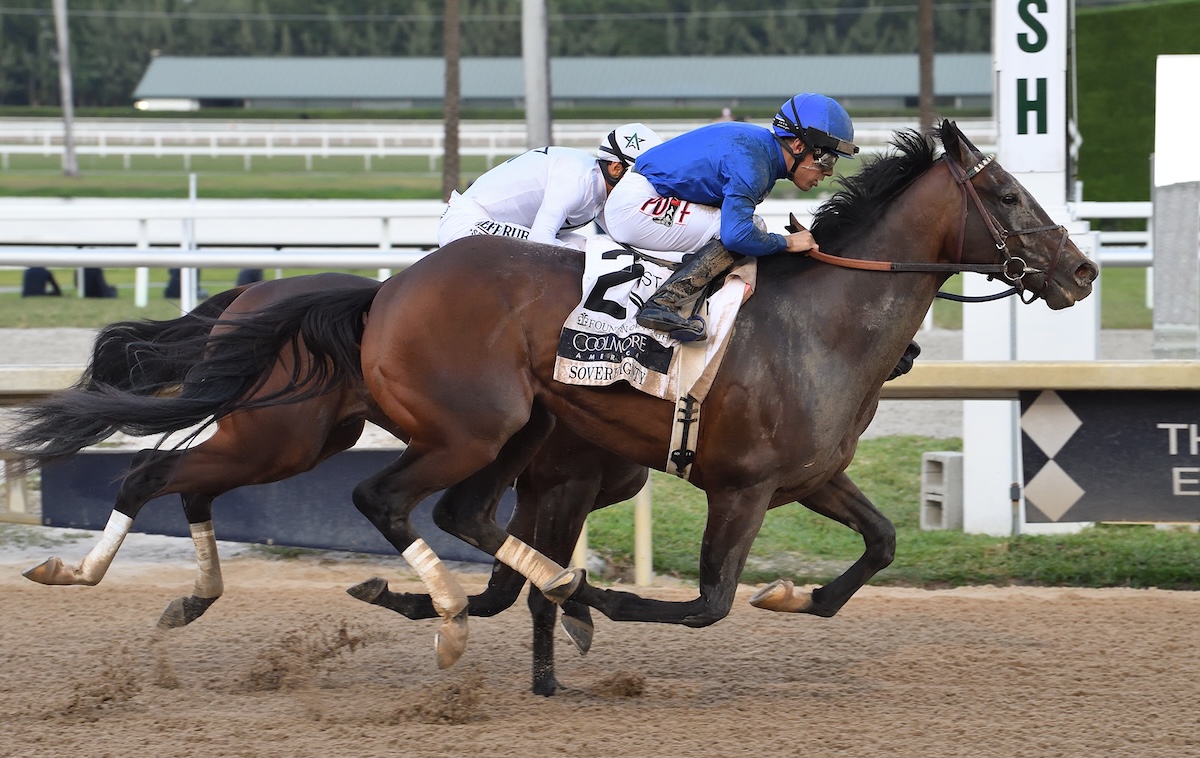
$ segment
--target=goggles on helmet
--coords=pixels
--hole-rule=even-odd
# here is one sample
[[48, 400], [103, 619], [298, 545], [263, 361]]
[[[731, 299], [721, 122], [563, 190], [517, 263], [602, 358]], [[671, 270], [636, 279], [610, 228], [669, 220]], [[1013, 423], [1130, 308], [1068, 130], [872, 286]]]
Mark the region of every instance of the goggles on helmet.
[[[853, 143], [833, 136], [819, 129], [803, 127], [783, 117], [777, 116], [773, 121], [773, 125], [789, 132], [804, 142], [807, 147], [815, 151], [819, 149], [825, 153], [833, 153], [835, 161], [837, 156], [853, 157], [860, 151], [859, 147]], [[828, 165], [832, 168], [832, 162]]]

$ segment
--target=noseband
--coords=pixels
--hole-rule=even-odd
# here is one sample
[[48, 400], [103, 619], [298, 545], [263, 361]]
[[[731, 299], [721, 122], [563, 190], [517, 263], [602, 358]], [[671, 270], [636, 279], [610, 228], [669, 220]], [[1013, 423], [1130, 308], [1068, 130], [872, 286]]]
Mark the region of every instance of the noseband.
[[[879, 261], [845, 258], [818, 252], [804, 253], [819, 261], [847, 268], [901, 272], [954, 273], [982, 273], [991, 278], [1001, 277], [1014, 285], [1011, 289], [998, 294], [979, 297], [969, 297], [938, 292], [937, 297], [965, 302], [973, 302], [993, 300], [1017, 294], [1024, 303], [1029, 304], [1043, 294], [1058, 263], [1068, 238], [1068, 232], [1063, 225], [1048, 225], [1012, 231], [1006, 230], [984, 206], [970, 179], [986, 169], [996, 159], [994, 154], [985, 158], [970, 169], [965, 171], [946, 154], [943, 159], [962, 194], [958, 250], [953, 263], [912, 263]], [[1001, 263], [985, 264], [962, 263], [968, 212], [968, 196], [972, 199], [996, 245], [996, 249], [1003, 252], [1005, 260]], [[1023, 258], [1011, 254], [1007, 246], [1007, 238], [1055, 230], [1061, 231], [1060, 242], [1046, 270], [1030, 267]], [[1019, 293], [1027, 292], [1022, 278], [1028, 273], [1040, 273], [1044, 275], [1042, 292], [1033, 293], [1027, 299]], [[802, 228], [793, 216], [787, 230], [794, 233]]]
[[[1064, 226], [1053, 224], [1012, 231], [1006, 230], [984, 206], [970, 179], [983, 171], [994, 162], [996, 156], [992, 153], [966, 172], [947, 155], [942, 156], [952, 176], [962, 190], [962, 199], [960, 221], [959, 246], [955, 261], [960, 263], [964, 248], [968, 210], [967, 197], [972, 199], [998, 250], [1003, 252], [1005, 259], [1002, 264], [994, 264], [1001, 267], [999, 275], [1014, 285], [1011, 291], [1003, 293], [998, 297], [1018, 294], [1023, 303], [1028, 304], [1044, 293], [1051, 276], [1058, 264], [1068, 238], [1068, 231]], [[1045, 270], [1029, 267], [1023, 258], [1012, 255], [1007, 247], [1007, 238], [1049, 231], [1061, 231], [1061, 238], [1049, 265]], [[1043, 292], [1033, 293], [1027, 300], [1021, 293], [1026, 291], [1023, 280], [1026, 273], [1043, 273]], [[993, 295], [987, 299], [997, 299]]]

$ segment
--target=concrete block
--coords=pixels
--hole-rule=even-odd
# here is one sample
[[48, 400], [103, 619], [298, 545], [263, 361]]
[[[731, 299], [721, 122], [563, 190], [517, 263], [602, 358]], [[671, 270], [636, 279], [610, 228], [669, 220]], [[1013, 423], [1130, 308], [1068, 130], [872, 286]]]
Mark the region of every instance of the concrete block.
[[922, 530], [961, 530], [963, 525], [963, 453], [948, 451], [925, 452], [922, 456], [920, 525]]

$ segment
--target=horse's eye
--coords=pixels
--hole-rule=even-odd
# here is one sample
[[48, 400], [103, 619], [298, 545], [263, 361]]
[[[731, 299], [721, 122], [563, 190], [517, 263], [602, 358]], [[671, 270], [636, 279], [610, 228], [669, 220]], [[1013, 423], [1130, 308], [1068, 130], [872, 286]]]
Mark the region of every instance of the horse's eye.
[[1008, 205], [1014, 205], [1018, 203], [1018, 197], [1014, 194], [1010, 193], [1002, 196], [1001, 200], [1003, 204]]

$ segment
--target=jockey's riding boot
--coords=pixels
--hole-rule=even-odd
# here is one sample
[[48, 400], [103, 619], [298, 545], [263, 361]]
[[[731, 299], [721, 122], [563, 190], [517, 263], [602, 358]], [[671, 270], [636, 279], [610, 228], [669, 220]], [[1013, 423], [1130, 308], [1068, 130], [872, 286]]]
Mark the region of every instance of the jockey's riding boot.
[[668, 333], [670, 337], [684, 342], [705, 340], [707, 336], [704, 320], [701, 316], [683, 317], [680, 313], [681, 306], [701, 293], [705, 286], [730, 267], [740, 256], [728, 251], [717, 238], [707, 243], [693, 254], [685, 258], [681, 266], [668, 277], [659, 288], [645, 303], [636, 315], [637, 323], [644, 327]]
[[899, 362], [894, 368], [886, 381], [889, 381], [907, 373], [911, 370], [914, 362], [921, 352], [920, 346], [914, 341], [910, 342]]

